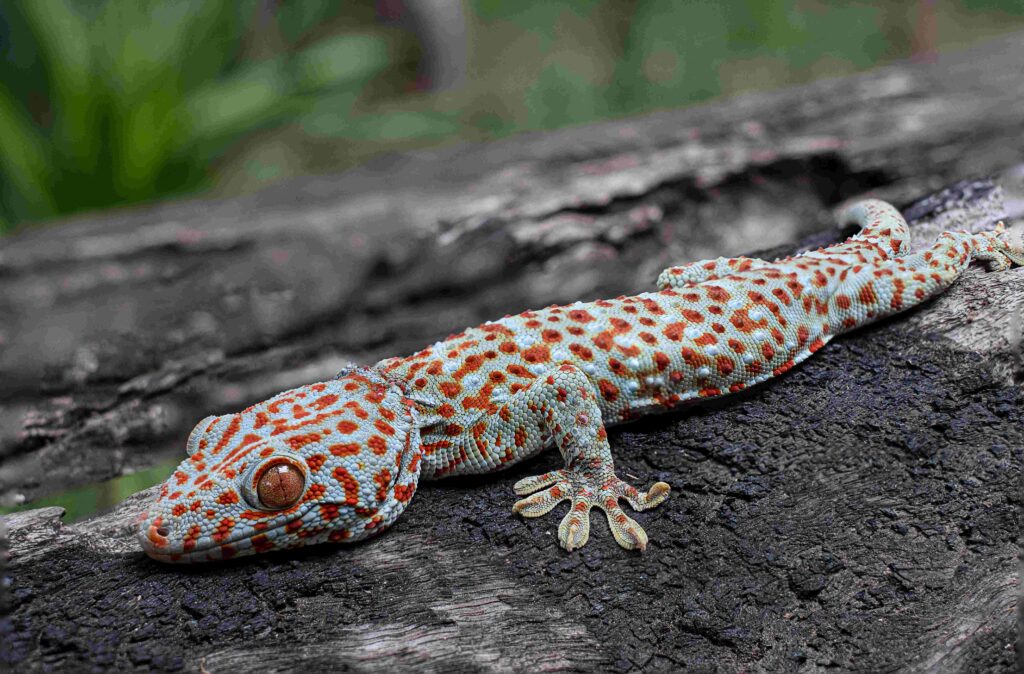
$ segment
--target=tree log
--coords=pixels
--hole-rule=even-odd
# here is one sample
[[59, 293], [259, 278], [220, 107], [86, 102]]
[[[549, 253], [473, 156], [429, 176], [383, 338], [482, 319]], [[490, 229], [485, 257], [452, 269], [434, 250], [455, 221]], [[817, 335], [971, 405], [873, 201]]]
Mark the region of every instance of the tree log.
[[[66, 525], [57, 507], [5, 516], [7, 559], [0, 661], [20, 671], [104, 668], [201, 671], [389, 670], [405, 666], [432, 671], [731, 670], [1009, 671], [1014, 666], [1022, 448], [1024, 272], [970, 270], [947, 294], [919, 309], [840, 338], [784, 377], [712, 403], [615, 429], [610, 436], [619, 469], [645, 483], [665, 479], [676, 491], [666, 504], [636, 516], [652, 540], [644, 555], [622, 552], [595, 517], [591, 542], [579, 553], [565, 554], [554, 536], [562, 510], [528, 522], [511, 514], [513, 482], [559, 464], [553, 451], [499, 475], [426, 484], [394, 528], [363, 545], [318, 548], [196, 568], [164, 567], [141, 555], [129, 522], [153, 490], [139, 493], [105, 515]], [[679, 261], [730, 254], [783, 255], [838, 240], [827, 211], [839, 200], [869, 191], [908, 205], [916, 246], [926, 246], [940, 229], [1021, 222], [1020, 170], [934, 192], [940, 184], [1009, 167], [1024, 151], [1020, 114], [1024, 93], [1020, 35], [928, 64], [907, 65], [682, 110], [499, 142], [399, 157], [339, 176], [303, 179], [239, 200], [188, 202], [97, 216], [26, 232], [0, 247], [1, 492], [7, 503], [106, 478], [182, 453], [187, 430], [202, 415], [232, 411], [291, 386], [332, 376], [344, 363], [406, 353], [462, 327], [527, 308], [649, 289], [659, 269]]]

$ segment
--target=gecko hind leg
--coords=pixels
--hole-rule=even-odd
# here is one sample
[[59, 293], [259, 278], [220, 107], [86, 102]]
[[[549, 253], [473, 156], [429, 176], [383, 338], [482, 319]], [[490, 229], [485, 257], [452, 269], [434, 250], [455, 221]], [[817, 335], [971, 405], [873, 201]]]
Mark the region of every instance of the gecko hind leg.
[[522, 480], [515, 484], [514, 491], [523, 498], [512, 507], [514, 511], [526, 517], [538, 517], [546, 514], [565, 499], [571, 501], [570, 509], [559, 525], [559, 541], [566, 550], [579, 549], [589, 538], [589, 513], [595, 507], [604, 511], [615, 540], [624, 548], [644, 550], [649, 540], [642, 527], [625, 513], [619, 505], [619, 500], [626, 500], [636, 511], [651, 508], [666, 500], [671, 488], [664, 482], [655, 483], [647, 492], [641, 492], [616, 476], [606, 433], [593, 386], [585, 374], [573, 365], [565, 364], [538, 378], [523, 395], [510, 404], [511, 418], [526, 420], [527, 425], [540, 421], [549, 429], [566, 464], [565, 468]]
[[1015, 265], [1024, 267], [1024, 246], [1010, 240], [1004, 222], [999, 222], [993, 231], [983, 232], [975, 236], [980, 238], [988, 245], [979, 245], [973, 252], [973, 258], [987, 263], [991, 271], [1000, 271], [1008, 269]]
[[864, 268], [858, 273], [846, 277], [829, 300], [829, 314], [840, 332], [856, 328], [867, 323], [911, 308], [941, 293], [956, 281], [972, 261], [985, 262], [991, 271], [1002, 271], [1016, 264], [1024, 266], [1024, 247], [1010, 240], [1003, 228], [997, 226], [996, 230], [976, 233], [956, 232], [943, 232], [930, 248]]

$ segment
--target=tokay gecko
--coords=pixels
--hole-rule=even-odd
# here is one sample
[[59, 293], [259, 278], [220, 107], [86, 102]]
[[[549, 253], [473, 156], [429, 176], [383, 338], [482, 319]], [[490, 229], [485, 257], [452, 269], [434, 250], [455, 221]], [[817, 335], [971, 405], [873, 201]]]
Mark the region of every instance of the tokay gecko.
[[172, 562], [199, 562], [325, 542], [354, 542], [382, 532], [402, 514], [421, 480], [497, 471], [556, 446], [566, 467], [516, 482], [514, 511], [526, 517], [543, 516], [566, 499], [571, 504], [558, 529], [559, 543], [570, 552], [588, 542], [591, 509], [603, 510], [615, 540], [624, 548], [644, 550], [648, 541], [645, 531], [620, 507], [623, 500], [636, 510], [652, 509], [668, 497], [670, 486], [660, 481], [643, 491], [617, 477], [605, 426], [736, 392], [788, 371], [837, 335], [917, 305], [949, 287], [973, 258], [999, 270], [1024, 263], [1024, 249], [1008, 240], [1001, 226], [991, 233], [943, 233], [931, 248], [911, 254], [907, 224], [895, 207], [870, 199], [846, 208], [841, 222], [860, 226], [860, 232], [843, 243], [772, 262], [744, 257], [708, 260], [665, 269], [652, 292], [524, 312], [463, 331], [407, 357], [386, 359], [368, 367], [353, 367], [332, 380], [295, 388], [237, 413], [208, 417], [197, 424], [187, 441], [187, 456], [137, 523], [140, 544], [152, 558]]

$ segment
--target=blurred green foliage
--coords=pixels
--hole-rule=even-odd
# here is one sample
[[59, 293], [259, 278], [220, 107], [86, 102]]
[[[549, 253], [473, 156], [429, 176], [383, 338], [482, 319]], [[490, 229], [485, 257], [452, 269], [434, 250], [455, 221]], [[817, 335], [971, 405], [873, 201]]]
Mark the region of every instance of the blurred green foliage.
[[171, 474], [178, 464], [176, 460], [162, 463], [145, 470], [129, 474], [100, 483], [86, 486], [47, 496], [19, 506], [7, 507], [0, 507], [0, 515], [37, 508], [57, 506], [65, 508], [64, 523], [73, 522], [98, 512], [108, 510], [136, 492], [162, 482]]
[[241, 137], [296, 117], [328, 92], [353, 92], [390, 63], [387, 45], [371, 35], [347, 34], [328, 36], [308, 48], [301, 48], [301, 38], [338, 7], [331, 2], [290, 3], [274, 16], [284, 40], [268, 54], [246, 54], [245, 44], [264, 4], [253, 0], [115, 0], [101, 1], [32, 0], [2, 6], [4, 57], [0, 65], [0, 173], [3, 191], [0, 217], [8, 223], [190, 191], [209, 184], [213, 161]]
[[381, 19], [381, 7], [415, 6], [414, 0], [7, 0], [0, 11], [0, 230], [68, 213], [207, 190], [217, 195], [241, 193], [285, 176], [342, 169], [378, 153], [450, 140], [476, 140], [677, 106], [753, 88], [776, 87], [821, 76], [842, 74], [935, 48], [947, 48], [1024, 26], [1024, 3], [1014, 0], [885, 0], [878, 2], [832, 2], [825, 0], [693, 0], [464, 0], [466, 73], [460, 86], [432, 93], [417, 85], [418, 62], [433, 56], [420, 45], [415, 25]]

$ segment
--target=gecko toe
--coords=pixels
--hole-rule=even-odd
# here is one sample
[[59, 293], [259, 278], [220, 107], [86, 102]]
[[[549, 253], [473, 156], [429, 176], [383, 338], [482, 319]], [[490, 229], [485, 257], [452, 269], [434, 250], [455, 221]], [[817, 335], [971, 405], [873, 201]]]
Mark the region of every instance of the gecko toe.
[[625, 549], [635, 549], [641, 551], [646, 549], [648, 542], [647, 534], [642, 527], [619, 507], [615, 505], [610, 507], [604, 507], [610, 529], [617, 543]]
[[545, 491], [536, 493], [518, 501], [513, 506], [513, 511], [526, 517], [539, 517], [551, 511], [560, 502], [567, 499], [569, 495], [565, 485], [555, 484]]
[[[513, 511], [525, 517], [539, 517], [548, 513], [563, 500], [571, 500], [571, 507], [560, 523], [558, 531], [559, 544], [568, 551], [577, 550], [588, 542], [590, 529], [590, 511], [597, 506], [606, 513], [609, 526], [616, 541], [623, 548], [642, 551], [647, 547], [648, 537], [643, 528], [623, 511], [619, 504], [620, 499], [627, 501], [636, 511], [650, 509], [662, 503], [670, 494], [670, 486], [663, 482], [657, 482], [643, 493], [610, 472], [565, 469], [521, 480], [514, 487], [520, 495], [536, 492], [514, 503]], [[542, 491], [535, 491], [545, 486], [549, 487]]]
[[545, 487], [561, 481], [565, 481], [565, 470], [557, 470], [543, 474], [524, 478], [516, 482], [513, 486], [513, 490], [517, 495], [524, 496], [535, 492]]
[[619, 492], [619, 496], [627, 501], [634, 510], [640, 511], [649, 509], [655, 507], [665, 501], [668, 497], [671, 490], [670, 486], [664, 482], [657, 482], [650, 487], [646, 493], [641, 493], [633, 487], [625, 483], [620, 483]]
[[558, 533], [559, 541], [563, 548], [570, 552], [583, 547], [588, 542], [590, 529], [589, 516], [590, 507], [588, 503], [583, 507], [577, 507], [583, 503], [579, 502], [565, 515], [560, 524]]

